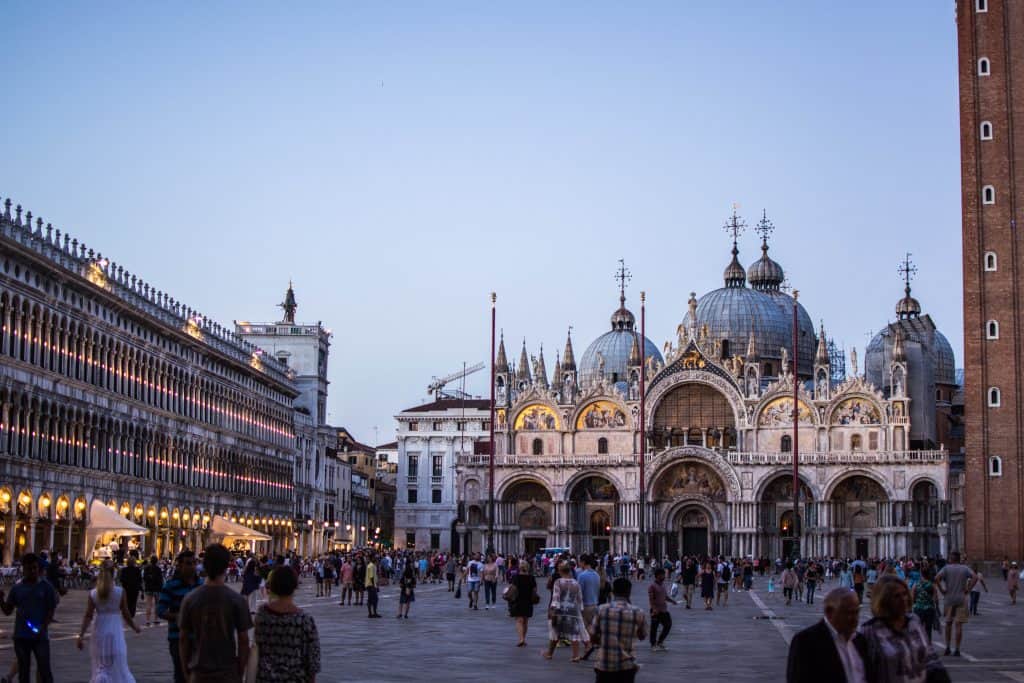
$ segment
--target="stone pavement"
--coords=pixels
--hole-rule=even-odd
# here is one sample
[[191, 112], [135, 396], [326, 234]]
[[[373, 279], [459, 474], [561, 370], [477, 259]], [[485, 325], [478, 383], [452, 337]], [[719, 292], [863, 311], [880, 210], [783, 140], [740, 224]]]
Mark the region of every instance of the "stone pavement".
[[[367, 619], [364, 607], [338, 607], [337, 594], [331, 599], [313, 597], [312, 581], [305, 581], [298, 602], [316, 618], [321, 636], [324, 668], [318, 681], [478, 681], [511, 674], [518, 680], [574, 682], [593, 681], [593, 673], [588, 663], [571, 664], [569, 649], [559, 647], [552, 662], [539, 656], [547, 638], [542, 608], [531, 622], [527, 648], [516, 648], [514, 626], [501, 605], [495, 610], [468, 611], [465, 596], [456, 602], [443, 584], [419, 586], [409, 620], [396, 620], [397, 592], [392, 586], [382, 588], [381, 619]], [[766, 593], [766, 579], [758, 579], [751, 593], [731, 593], [728, 606], [708, 612], [697, 605], [691, 610], [671, 606], [673, 622], [667, 653], [651, 653], [646, 643], [638, 651], [642, 667], [639, 681], [669, 681], [684, 676], [721, 675], [732, 681], [783, 681], [788, 637], [820, 617], [821, 604], [785, 606], [780, 593]], [[1011, 608], [1000, 581], [992, 580], [981, 601], [980, 614], [967, 625], [962, 659], [944, 658], [954, 681], [995, 682], [1024, 681], [1024, 653], [1018, 645], [1024, 622], [1024, 602]], [[75, 590], [64, 598], [52, 631], [55, 675], [57, 683], [85, 683], [89, 678], [88, 653], [75, 650], [74, 641], [84, 610], [85, 593]], [[165, 627], [146, 628], [141, 636], [127, 632], [130, 667], [140, 683], [171, 681]], [[13, 657], [9, 638], [12, 617], [0, 618], [0, 668], [5, 670]], [[634, 586], [634, 603], [646, 607], [646, 583]], [[865, 604], [864, 620], [870, 615]]]

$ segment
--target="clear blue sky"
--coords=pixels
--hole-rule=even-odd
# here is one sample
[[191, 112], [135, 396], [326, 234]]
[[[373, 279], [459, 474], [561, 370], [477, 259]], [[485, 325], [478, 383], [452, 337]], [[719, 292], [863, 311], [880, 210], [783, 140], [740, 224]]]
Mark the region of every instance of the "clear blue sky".
[[[225, 323], [276, 319], [289, 277], [295, 281], [301, 319], [333, 328], [329, 414], [365, 441], [392, 439], [394, 413], [422, 399], [430, 379], [488, 357], [490, 290], [499, 293], [499, 321], [515, 353], [525, 335], [533, 353], [543, 342], [549, 369], [571, 323], [578, 353], [606, 328], [617, 297], [613, 276], [618, 258], [625, 258], [635, 277], [628, 294], [635, 311], [639, 289], [648, 291], [648, 334], [660, 347], [684, 316], [688, 294], [720, 287], [730, 245], [721, 227], [735, 201], [752, 227], [763, 206], [778, 227], [771, 246], [814, 320], [849, 349], [891, 320], [902, 286], [895, 269], [907, 250], [921, 269], [913, 291], [951, 341], [962, 366], [960, 195], [954, 8], [951, 0], [836, 2], [721, 2], [613, 3], [442, 3], [205, 4], [19, 3], [5, 8], [0, 196], [8, 196], [195, 308]], [[758, 257], [757, 237], [750, 231], [739, 244], [744, 265]], [[485, 372], [469, 388], [485, 393]]]

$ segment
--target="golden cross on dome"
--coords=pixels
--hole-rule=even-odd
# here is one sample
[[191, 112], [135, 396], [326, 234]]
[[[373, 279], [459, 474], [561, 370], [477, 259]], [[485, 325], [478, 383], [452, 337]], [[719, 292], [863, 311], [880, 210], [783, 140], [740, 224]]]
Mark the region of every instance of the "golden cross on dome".
[[910, 259], [911, 253], [907, 252], [904, 259], [900, 264], [898, 268], [898, 272], [904, 280], [907, 291], [910, 289], [910, 282], [919, 270], [913, 264]]
[[619, 281], [620, 289], [620, 302], [624, 304], [625, 300], [625, 293], [626, 283], [632, 279], [631, 273], [625, 265], [624, 259], [619, 259], [619, 268], [614, 278]]
[[747, 226], [743, 219], [738, 216], [737, 212], [738, 204], [733, 203], [733, 211], [731, 216], [723, 227], [724, 230], [732, 235], [734, 246], [737, 244], [738, 238], [745, 230]]

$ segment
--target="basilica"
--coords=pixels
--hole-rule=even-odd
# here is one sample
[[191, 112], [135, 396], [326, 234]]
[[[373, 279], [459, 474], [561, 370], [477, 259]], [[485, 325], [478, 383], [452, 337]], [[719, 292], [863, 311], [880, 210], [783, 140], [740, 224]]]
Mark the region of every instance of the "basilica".
[[[494, 547], [505, 552], [534, 551], [543, 547], [569, 547], [575, 552], [635, 552], [640, 543], [642, 499], [646, 548], [654, 555], [719, 554], [773, 558], [788, 555], [798, 539], [803, 555], [871, 557], [946, 553], [949, 527], [947, 456], [940, 428], [956, 385], [953, 350], [910, 292], [909, 263], [904, 296], [896, 304], [895, 317], [868, 345], [862, 369], [853, 351], [849, 374], [801, 304], [785, 289], [783, 267], [768, 256], [769, 221], [760, 222], [761, 257], [746, 269], [740, 264], [736, 230], [722, 286], [699, 297], [692, 293], [673, 339], [660, 348], [639, 333], [636, 317], [627, 309], [624, 277], [609, 330], [592, 342], [577, 362], [571, 335], [549, 375], [542, 353], [531, 358], [524, 344], [517, 363], [510, 362], [502, 339], [495, 364], [495, 498]], [[460, 518], [455, 529], [467, 549], [480, 551], [485, 544], [489, 457], [465, 454], [459, 457], [457, 478]], [[799, 537], [794, 534], [793, 450], [800, 454]]]

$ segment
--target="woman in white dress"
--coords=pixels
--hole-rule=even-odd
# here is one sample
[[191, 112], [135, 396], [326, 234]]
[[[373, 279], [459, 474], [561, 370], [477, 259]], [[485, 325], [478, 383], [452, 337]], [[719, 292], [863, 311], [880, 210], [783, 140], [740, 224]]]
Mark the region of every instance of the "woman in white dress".
[[106, 562], [100, 569], [95, 589], [90, 590], [86, 613], [77, 640], [77, 648], [84, 649], [84, 636], [95, 614], [96, 619], [90, 643], [91, 671], [90, 683], [136, 683], [127, 663], [127, 648], [121, 621], [127, 624], [138, 634], [142, 631], [135, 623], [128, 609], [127, 602], [123, 589], [114, 585], [113, 567]]

